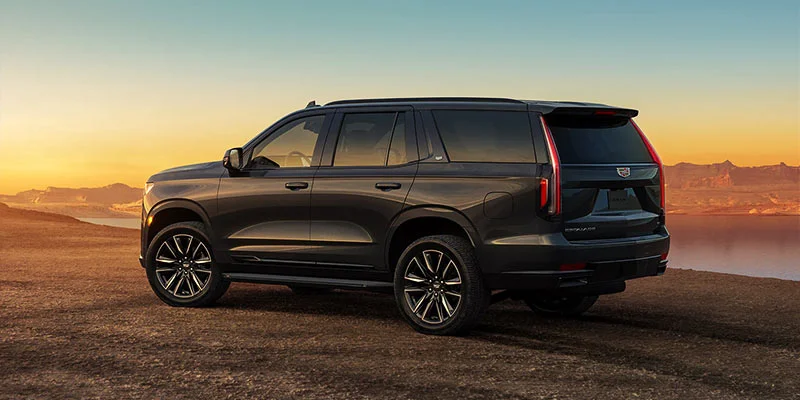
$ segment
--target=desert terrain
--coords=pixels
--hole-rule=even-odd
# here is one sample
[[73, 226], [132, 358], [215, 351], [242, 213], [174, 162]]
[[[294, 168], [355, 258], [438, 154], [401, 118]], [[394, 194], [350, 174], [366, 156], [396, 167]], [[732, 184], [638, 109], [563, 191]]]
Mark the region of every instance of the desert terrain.
[[215, 308], [182, 309], [165, 306], [150, 292], [143, 269], [138, 265], [138, 231], [93, 225], [64, 216], [15, 209], [0, 205], [0, 382], [0, 398], [345, 398], [720, 398], [798, 398], [800, 388], [800, 282], [671, 269], [664, 276], [633, 281], [625, 293], [601, 298], [593, 309], [580, 319], [545, 319], [536, 316], [520, 303], [508, 301], [493, 305], [477, 329], [466, 337], [431, 337], [418, 334], [403, 323], [390, 296], [357, 292], [335, 292], [326, 295], [298, 296], [281, 286], [234, 284]]

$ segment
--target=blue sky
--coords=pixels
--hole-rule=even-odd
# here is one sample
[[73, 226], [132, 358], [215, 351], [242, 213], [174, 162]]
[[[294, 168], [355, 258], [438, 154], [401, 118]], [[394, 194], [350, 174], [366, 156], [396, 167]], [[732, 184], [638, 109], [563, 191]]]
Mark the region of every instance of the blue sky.
[[[327, 1], [0, 1], [0, 156], [9, 156], [3, 148], [38, 147], [72, 151], [73, 155], [31, 172], [46, 177], [48, 167], [76, 167], [76, 178], [112, 179], [98, 172], [105, 169], [160, 167], [217, 157], [225, 148], [242, 143], [276, 119], [314, 99], [320, 102], [356, 97], [462, 95], [594, 101], [641, 109], [640, 121], [668, 162], [729, 160], [747, 165], [784, 161], [800, 163], [797, 134], [800, 15], [797, 2], [515, 1]], [[141, 162], [152, 141], [184, 142], [191, 137], [198, 149], [182, 159], [167, 155]], [[87, 161], [92, 146], [107, 146], [115, 159]], [[746, 144], [756, 130], [761, 137], [757, 155]], [[696, 145], [700, 143], [724, 143], [711, 148]]]

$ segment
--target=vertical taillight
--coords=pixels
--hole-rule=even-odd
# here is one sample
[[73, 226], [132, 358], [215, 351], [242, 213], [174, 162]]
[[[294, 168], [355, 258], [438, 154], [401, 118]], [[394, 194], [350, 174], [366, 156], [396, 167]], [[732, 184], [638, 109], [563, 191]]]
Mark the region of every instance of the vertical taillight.
[[562, 207], [561, 202], [561, 192], [560, 163], [554, 140], [552, 134], [545, 121], [543, 116], [540, 117], [541, 124], [545, 135], [548, 153], [553, 172], [552, 175], [552, 184], [546, 185], [549, 190], [548, 214], [553, 215], [560, 215]]
[[663, 212], [666, 213], [666, 203], [665, 180], [663, 164], [654, 147], [643, 132], [631, 118], [631, 123], [637, 131], [641, 138], [643, 142], [646, 146], [649, 153], [654, 162], [657, 163], [659, 171], [660, 187], [660, 205]]

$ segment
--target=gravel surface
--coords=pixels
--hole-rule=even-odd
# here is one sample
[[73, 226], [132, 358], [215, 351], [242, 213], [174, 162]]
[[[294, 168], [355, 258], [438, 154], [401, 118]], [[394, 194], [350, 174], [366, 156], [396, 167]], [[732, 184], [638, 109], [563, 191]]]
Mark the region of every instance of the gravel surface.
[[604, 297], [580, 319], [546, 319], [535, 316], [520, 302], [506, 301], [493, 305], [475, 331], [467, 337], [433, 337], [417, 334], [402, 322], [391, 296], [345, 291], [321, 295], [298, 296], [281, 286], [234, 284], [216, 307], [200, 309], [171, 308], [161, 303], [151, 291], [137, 259], [138, 231], [80, 223], [69, 218], [0, 208], [0, 398], [345, 398], [724, 398], [800, 398], [800, 282], [670, 269], [663, 277], [632, 281], [626, 293]]

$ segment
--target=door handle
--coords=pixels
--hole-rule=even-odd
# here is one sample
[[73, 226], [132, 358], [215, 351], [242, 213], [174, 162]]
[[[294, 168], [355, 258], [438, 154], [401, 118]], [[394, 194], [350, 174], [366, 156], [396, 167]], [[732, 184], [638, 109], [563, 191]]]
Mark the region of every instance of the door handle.
[[285, 184], [285, 188], [295, 191], [296, 190], [306, 189], [309, 186], [307, 182], [289, 182]]
[[401, 188], [401, 184], [400, 183], [388, 182], [380, 182], [375, 184], [375, 187], [380, 190], [385, 191], [396, 190]]

